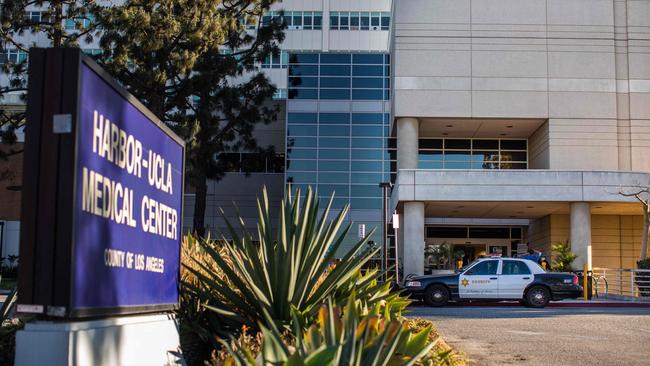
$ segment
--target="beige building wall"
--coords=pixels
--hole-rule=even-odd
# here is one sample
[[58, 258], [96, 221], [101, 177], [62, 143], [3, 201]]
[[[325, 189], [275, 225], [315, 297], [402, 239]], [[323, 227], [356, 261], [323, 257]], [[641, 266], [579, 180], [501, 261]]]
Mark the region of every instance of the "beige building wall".
[[[643, 223], [642, 216], [622, 215], [592, 215], [592, 259], [593, 267], [608, 268], [635, 268], [640, 254]], [[531, 248], [550, 255], [552, 244], [568, 240], [570, 236], [570, 221], [568, 215], [554, 214], [532, 221], [529, 227], [527, 237]]]
[[547, 124], [531, 137], [531, 167], [553, 169], [608, 170], [632, 170], [650, 171], [650, 0], [410, 0], [397, 3], [394, 16], [394, 109], [396, 117], [547, 118]]

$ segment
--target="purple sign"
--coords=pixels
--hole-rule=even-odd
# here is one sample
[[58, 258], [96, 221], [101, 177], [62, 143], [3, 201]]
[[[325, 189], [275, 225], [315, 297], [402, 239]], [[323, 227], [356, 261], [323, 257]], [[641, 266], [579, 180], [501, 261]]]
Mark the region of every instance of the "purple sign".
[[182, 211], [184, 146], [154, 119], [149, 117], [137, 103], [126, 98], [82, 61], [80, 71], [76, 150], [77, 159], [75, 172], [72, 281], [71, 306], [76, 309], [111, 308], [143, 308], [178, 304], [179, 261]]

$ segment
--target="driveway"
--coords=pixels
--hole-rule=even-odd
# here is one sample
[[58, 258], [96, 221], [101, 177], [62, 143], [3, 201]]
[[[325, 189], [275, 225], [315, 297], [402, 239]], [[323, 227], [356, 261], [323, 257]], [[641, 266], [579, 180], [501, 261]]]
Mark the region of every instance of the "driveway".
[[491, 306], [456, 306], [440, 308], [416, 307], [410, 308], [409, 316], [419, 316], [433, 321], [439, 331], [448, 343], [468, 356], [471, 365], [635, 365], [649, 365], [648, 348], [650, 341], [650, 308], [554, 308], [536, 309], [508, 306], [503, 307]]

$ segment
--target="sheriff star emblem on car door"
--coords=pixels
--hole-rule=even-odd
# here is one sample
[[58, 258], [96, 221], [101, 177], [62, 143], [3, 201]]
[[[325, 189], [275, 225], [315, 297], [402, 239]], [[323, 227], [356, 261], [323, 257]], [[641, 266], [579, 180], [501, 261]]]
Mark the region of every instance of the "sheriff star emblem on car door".
[[463, 287], [467, 287], [467, 286], [469, 283], [469, 281], [465, 278], [463, 278], [461, 284], [462, 282]]

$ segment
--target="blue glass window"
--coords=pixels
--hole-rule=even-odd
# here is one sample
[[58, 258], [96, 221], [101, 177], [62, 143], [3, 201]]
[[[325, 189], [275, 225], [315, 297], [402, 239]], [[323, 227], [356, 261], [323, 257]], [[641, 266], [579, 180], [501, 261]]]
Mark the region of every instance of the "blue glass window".
[[333, 193], [337, 197], [345, 196], [344, 197], [349, 196], [349, 185], [345, 184], [329, 184], [325, 185], [320, 183], [318, 186], [318, 192], [319, 196], [323, 196], [330, 197]]
[[319, 173], [318, 176], [318, 181], [322, 183], [333, 183], [348, 184], [349, 182], [350, 175], [348, 172], [342, 173], [329, 172], [325, 172], [323, 173]]
[[299, 87], [314, 88], [318, 87], [318, 78], [316, 77], [290, 77], [289, 80], [289, 86], [292, 87]]
[[288, 99], [318, 99], [318, 89], [289, 89], [288, 92]]
[[379, 89], [383, 88], [383, 79], [381, 78], [366, 78], [354, 77], [356, 78], [352, 78], [352, 87], [355, 88], [379, 88]]
[[289, 59], [290, 64], [318, 64], [319, 60], [319, 54], [315, 53], [292, 53]]
[[381, 89], [353, 89], [352, 93], [352, 99], [357, 100], [384, 100], [384, 91]]
[[319, 113], [319, 123], [324, 124], [342, 124], [349, 125], [350, 117], [350, 113]]
[[287, 176], [292, 178], [292, 182], [297, 184], [302, 183], [316, 183], [316, 173], [296, 172], [292, 172], [289, 174], [287, 174]]
[[349, 76], [351, 71], [350, 70], [350, 66], [348, 65], [321, 65], [320, 70], [320, 75], [323, 76]]
[[293, 137], [288, 137], [287, 140], [287, 147], [290, 148], [306, 148], [317, 147], [317, 145], [316, 138], [304, 137], [297, 138]]
[[355, 76], [384, 76], [384, 70], [382, 66], [360, 65], [355, 65], [353, 66], [352, 75]]
[[357, 161], [353, 160], [351, 163], [350, 169], [353, 171], [366, 171], [370, 172], [375, 171], [381, 171], [382, 169], [382, 161]]
[[355, 172], [355, 173], [351, 175], [351, 182], [354, 183], [372, 183], [379, 184], [382, 180], [382, 174], [380, 173], [359, 173]]
[[314, 65], [292, 65], [289, 69], [289, 75], [294, 76], [318, 76], [318, 66]]
[[320, 92], [320, 98], [323, 99], [328, 99], [349, 100], [350, 98], [350, 90], [348, 89], [321, 89]]
[[314, 125], [303, 125], [293, 124], [288, 126], [288, 135], [291, 136], [312, 136], [316, 135], [316, 126]]
[[337, 53], [323, 53], [320, 60], [322, 65], [323, 64], [350, 64], [351, 62], [351, 54]]
[[313, 149], [293, 149], [289, 148], [287, 151], [287, 158], [290, 159], [316, 159], [317, 157], [317, 151], [319, 150]]
[[349, 125], [322, 125], [322, 123], [319, 127], [319, 136], [349, 136], [350, 132], [350, 128]]
[[358, 64], [377, 64], [382, 65], [384, 62], [384, 54], [353, 54], [353, 63]]
[[381, 197], [382, 193], [381, 189], [377, 183], [373, 185], [352, 185], [350, 193], [354, 197]]
[[355, 124], [383, 124], [382, 114], [376, 113], [353, 113], [352, 116], [352, 123]]
[[319, 138], [319, 147], [343, 148], [349, 148], [350, 144], [350, 139], [348, 138]]
[[320, 160], [318, 164], [319, 171], [349, 171], [350, 167], [350, 165], [349, 161], [329, 160]]
[[344, 159], [349, 160], [350, 158], [350, 150], [346, 148], [342, 149], [326, 149], [324, 148], [319, 150], [319, 158], [324, 159]]
[[352, 147], [359, 148], [374, 148], [381, 149], [383, 146], [383, 141], [382, 139], [374, 138], [352, 138]]
[[309, 123], [317, 123], [318, 114], [314, 113], [289, 113], [288, 116], [288, 123], [298, 123], [302, 124]]
[[351, 198], [350, 203], [350, 207], [353, 209], [381, 209], [383, 204], [381, 199], [373, 198]]
[[380, 160], [383, 158], [383, 154], [381, 150], [373, 149], [352, 149], [351, 154], [352, 159], [357, 159]]
[[321, 84], [320, 86], [324, 88], [350, 88], [350, 80], [352, 80], [348, 77], [344, 78], [340, 77], [330, 77], [326, 78], [321, 78], [320, 80]]
[[383, 135], [383, 128], [379, 126], [353, 126], [352, 129], [352, 135], [355, 136], [378, 137], [382, 137]]
[[315, 171], [317, 166], [317, 160], [288, 160], [287, 163], [287, 170], [294, 171]]

